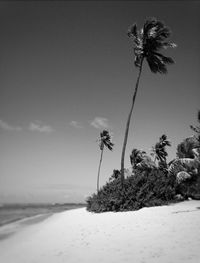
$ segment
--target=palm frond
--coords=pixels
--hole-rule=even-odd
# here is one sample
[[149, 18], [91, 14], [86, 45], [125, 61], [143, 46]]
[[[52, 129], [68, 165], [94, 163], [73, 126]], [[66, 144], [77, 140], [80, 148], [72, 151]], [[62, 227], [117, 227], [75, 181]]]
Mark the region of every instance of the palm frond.
[[167, 135], [163, 134], [159, 139], [159, 142], [156, 143], [155, 146], [152, 147], [152, 155], [156, 157], [154, 158], [159, 161], [163, 164], [164, 163], [166, 163], [166, 158], [168, 155], [168, 153], [166, 151], [166, 146], [171, 146], [171, 144], [169, 140], [167, 139]]
[[198, 122], [200, 123], [200, 110], [198, 110], [197, 117]]
[[110, 135], [108, 130], [104, 130], [100, 133], [99, 144], [101, 150], [102, 150], [104, 146], [105, 145], [109, 150], [113, 150], [114, 143], [111, 140], [111, 135]]
[[140, 33], [138, 31], [137, 26], [138, 25], [134, 24], [128, 29], [128, 34], [127, 32], [128, 37], [129, 37], [133, 38], [134, 44], [135, 42], [136, 47], [140, 47], [141, 49], [142, 45], [143, 40], [142, 42], [142, 37]]
[[127, 33], [129, 37], [133, 37], [132, 36], [136, 38], [138, 37], [138, 33], [137, 26], [138, 25], [134, 24], [130, 26]]
[[171, 146], [171, 142], [167, 140], [167, 135], [163, 134], [160, 138], [159, 140], [159, 144], [162, 146], [160, 147]]
[[167, 135], [163, 134], [160, 138], [160, 141], [165, 141], [167, 139]]
[[194, 132], [199, 133], [200, 133], [200, 127], [195, 127], [192, 125], [190, 125], [190, 127]]
[[167, 68], [165, 64], [166, 63], [163, 63], [161, 59], [160, 59], [156, 56], [152, 54], [150, 55], [146, 58], [151, 71], [154, 73], [158, 73], [158, 72], [162, 74], [166, 74], [167, 72]]
[[160, 59], [164, 62], [162, 63], [169, 64], [174, 64], [175, 63], [173, 59], [171, 57], [167, 57], [159, 53], [155, 52], [153, 54], [159, 57], [160, 58], [162, 58]]
[[144, 36], [148, 36], [148, 32], [154, 27], [155, 27], [157, 23], [157, 19], [152, 17], [153, 18], [148, 18], [145, 23], [143, 27], [143, 32]]
[[175, 48], [177, 47], [177, 44], [172, 42], [163, 42], [162, 44], [162, 48], [167, 49], [168, 47]]
[[134, 42], [134, 52], [135, 58], [134, 63], [136, 67], [140, 67], [144, 58], [146, 58], [149, 65], [150, 69], [153, 73], [159, 73], [163, 74], [167, 73], [167, 65], [175, 63], [171, 57], [167, 57], [159, 53], [160, 50], [164, 48], [172, 47], [172, 48], [176, 47], [176, 44], [171, 42], [167, 41], [171, 33], [170, 29], [163, 23], [165, 22], [160, 21], [155, 18], [148, 18], [144, 24], [141, 30], [138, 30], [137, 25], [133, 24], [128, 30], [128, 36], [132, 38]]
[[110, 141], [104, 141], [104, 145], [110, 150], [112, 151], [113, 149], [114, 144]]
[[163, 24], [162, 27], [159, 28], [156, 33], [155, 39], [158, 41], [162, 41], [167, 38], [171, 35], [171, 33], [170, 29]]

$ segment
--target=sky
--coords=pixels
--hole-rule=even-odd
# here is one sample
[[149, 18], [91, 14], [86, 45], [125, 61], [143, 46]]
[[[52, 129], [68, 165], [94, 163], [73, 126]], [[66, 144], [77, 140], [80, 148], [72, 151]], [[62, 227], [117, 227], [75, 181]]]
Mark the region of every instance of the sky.
[[125, 127], [138, 70], [134, 65], [133, 45], [127, 36], [127, 27], [136, 22], [140, 28], [147, 17], [154, 17], [165, 22], [172, 30], [171, 41], [177, 43], [177, 48], [163, 52], [174, 59], [177, 63], [168, 67], [168, 74], [162, 75], [151, 73], [146, 63], [144, 65], [131, 123], [125, 159], [125, 167], [130, 168], [129, 156], [133, 148], [145, 150], [149, 154], [152, 146], [156, 143], [161, 135], [165, 133], [173, 145], [168, 149], [169, 159], [175, 158], [177, 145], [185, 138], [193, 135], [189, 126], [197, 124], [197, 112], [200, 107], [199, 71], [200, 61], [199, 29], [200, 23], [199, 17], [200, 5], [199, 1], [69, 1], [0, 1], [0, 31], [1, 35], [0, 48], [0, 203], [11, 202], [49, 202], [53, 203], [84, 202], [87, 196], [96, 191], [97, 172], [100, 156], [100, 151], [96, 140], [103, 129], [108, 129], [113, 135], [114, 151], [105, 150], [101, 169], [100, 182], [101, 187], [108, 180], [114, 169], [120, 169], [120, 163]]

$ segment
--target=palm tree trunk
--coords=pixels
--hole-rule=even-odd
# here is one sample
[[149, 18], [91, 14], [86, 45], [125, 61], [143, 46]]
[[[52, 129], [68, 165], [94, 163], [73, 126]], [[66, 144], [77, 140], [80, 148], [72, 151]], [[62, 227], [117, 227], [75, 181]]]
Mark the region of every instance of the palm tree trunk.
[[100, 161], [98, 171], [97, 184], [97, 195], [99, 192], [99, 184], [100, 170], [102, 161], [103, 153], [104, 146], [101, 151]]
[[132, 113], [134, 106], [136, 97], [139, 84], [139, 82], [142, 70], [143, 61], [142, 59], [141, 64], [139, 70], [139, 71], [136, 84], [135, 87], [134, 93], [133, 95], [131, 108], [129, 113], [126, 125], [125, 135], [123, 145], [121, 159], [121, 183], [123, 187], [124, 181], [124, 165], [125, 153], [127, 142], [129, 130], [130, 122], [132, 114]]

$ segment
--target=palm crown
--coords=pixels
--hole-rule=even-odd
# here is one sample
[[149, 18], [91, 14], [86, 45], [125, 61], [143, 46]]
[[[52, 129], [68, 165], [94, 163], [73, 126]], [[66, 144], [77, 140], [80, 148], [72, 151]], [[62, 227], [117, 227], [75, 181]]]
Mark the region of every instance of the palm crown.
[[103, 130], [100, 134], [100, 138], [98, 139], [99, 143], [99, 146], [102, 151], [105, 145], [109, 150], [113, 150], [114, 143], [111, 140], [111, 136], [107, 130]]
[[167, 136], [165, 134], [163, 135], [159, 138], [159, 142], [155, 144], [155, 145], [152, 150], [153, 151], [153, 155], [155, 155], [156, 159], [160, 161], [161, 162], [166, 162], [166, 158], [168, 154], [167, 153], [165, 147], [167, 146], [171, 146], [171, 145], [170, 141], [167, 140]]
[[134, 43], [135, 65], [137, 67], [141, 67], [144, 57], [146, 59], [150, 68], [153, 73], [167, 73], [167, 64], [173, 64], [174, 62], [171, 57], [167, 57], [158, 52], [163, 48], [165, 49], [169, 47], [176, 47], [176, 44], [172, 43], [167, 40], [171, 33], [168, 27], [166, 27], [164, 23], [154, 18], [149, 18], [145, 23], [142, 29], [139, 31], [136, 24], [134, 24], [129, 28], [128, 33], [129, 37], [133, 38]]

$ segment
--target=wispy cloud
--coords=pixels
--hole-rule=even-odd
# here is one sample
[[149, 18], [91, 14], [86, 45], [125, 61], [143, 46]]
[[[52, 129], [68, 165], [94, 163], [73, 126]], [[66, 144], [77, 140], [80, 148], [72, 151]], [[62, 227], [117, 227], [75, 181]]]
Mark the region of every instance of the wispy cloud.
[[31, 122], [29, 125], [29, 129], [30, 131], [34, 131], [44, 133], [50, 133], [54, 131], [54, 130], [51, 126], [42, 124], [40, 121], [35, 121], [37, 122]]
[[93, 119], [90, 123], [90, 125], [97, 129], [106, 128], [104, 129], [109, 128], [108, 119], [101, 117], [95, 117], [94, 120]]
[[70, 124], [72, 126], [76, 128], [83, 128], [83, 127], [80, 122], [75, 121], [71, 121]]
[[6, 131], [18, 131], [22, 130], [22, 128], [18, 126], [14, 126], [9, 124], [6, 122], [2, 120], [0, 120], [0, 128]]

